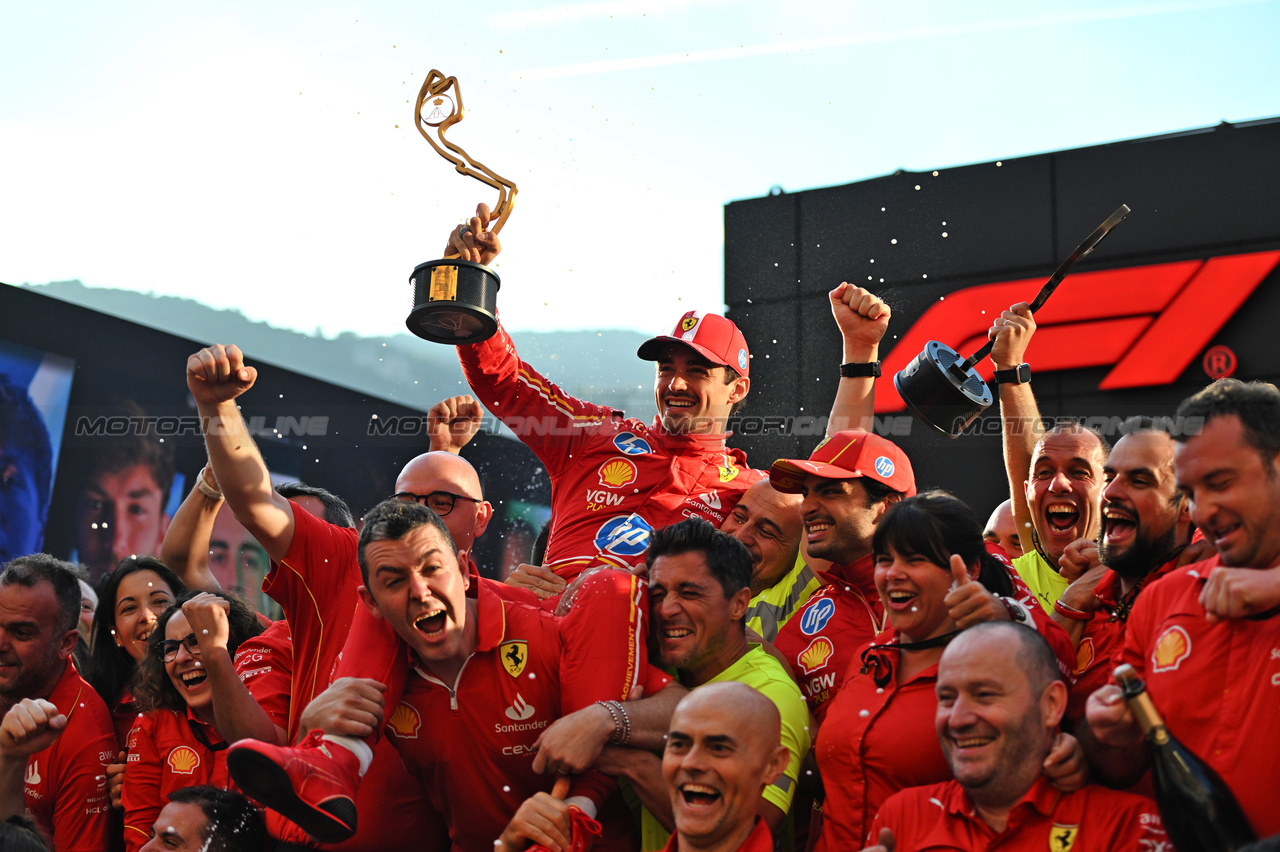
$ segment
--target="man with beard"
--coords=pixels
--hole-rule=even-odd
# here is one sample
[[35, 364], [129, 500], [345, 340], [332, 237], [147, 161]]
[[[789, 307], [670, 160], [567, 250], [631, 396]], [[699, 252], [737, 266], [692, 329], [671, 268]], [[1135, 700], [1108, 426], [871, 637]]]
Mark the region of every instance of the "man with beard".
[[1015, 521], [1024, 555], [1014, 560], [1015, 569], [1049, 614], [1066, 587], [1083, 573], [1083, 568], [1067, 551], [1068, 545], [1082, 538], [1093, 540], [1098, 536], [1103, 469], [1108, 449], [1100, 435], [1074, 422], [1044, 431], [1030, 382], [1030, 367], [1022, 360], [1036, 326], [1028, 304], [1019, 302], [996, 319], [989, 333], [994, 342], [991, 355], [999, 388], [1003, 426], [1005, 458]]
[[1093, 565], [1081, 578], [1072, 583], [1055, 603], [1053, 616], [1077, 647], [1077, 682], [1070, 693], [1066, 719], [1074, 722], [1083, 716], [1088, 695], [1108, 681], [1113, 658], [1122, 646], [1126, 621], [1140, 591], [1178, 566], [1180, 554], [1190, 541], [1193, 529], [1186, 499], [1177, 489], [1173, 463], [1175, 441], [1149, 418], [1134, 418], [1125, 424], [1126, 434], [1115, 445], [1104, 468], [1106, 483], [1102, 496], [1102, 532], [1099, 544], [1083, 539], [1069, 546], [1076, 562]]
[[[1280, 764], [1275, 759], [1275, 736], [1280, 727], [1280, 704], [1275, 697], [1280, 678], [1280, 622], [1275, 605], [1256, 613], [1245, 609], [1234, 618], [1208, 617], [1221, 612], [1219, 598], [1229, 593], [1233, 578], [1245, 575], [1266, 584], [1280, 565], [1280, 391], [1272, 384], [1223, 379], [1186, 399], [1176, 412], [1180, 423], [1202, 421], [1201, 430], [1177, 435], [1174, 458], [1177, 486], [1189, 501], [1191, 519], [1218, 551], [1214, 558], [1177, 569], [1143, 591], [1130, 615], [1119, 660], [1133, 666], [1162, 714], [1169, 732], [1213, 768], [1235, 795], [1258, 837], [1280, 834], [1280, 811], [1275, 806], [1275, 791], [1280, 788]], [[1116, 685], [1105, 686], [1090, 696], [1086, 710], [1088, 725], [1079, 737], [1098, 776], [1119, 787], [1134, 782], [1148, 767], [1143, 738]]]
[[991, 848], [1068, 850], [1079, 851], [1164, 848], [1165, 835], [1152, 800], [1093, 784], [1065, 794], [1052, 787], [1042, 774], [1042, 763], [1049, 752], [1066, 705], [1067, 688], [1059, 678], [1055, 657], [1047, 643], [1033, 630], [1013, 623], [989, 622], [966, 629], [949, 644], [938, 666], [935, 730], [955, 780], [941, 784], [906, 789], [890, 797], [880, 809], [868, 833], [869, 852], [926, 849], [985, 850]]

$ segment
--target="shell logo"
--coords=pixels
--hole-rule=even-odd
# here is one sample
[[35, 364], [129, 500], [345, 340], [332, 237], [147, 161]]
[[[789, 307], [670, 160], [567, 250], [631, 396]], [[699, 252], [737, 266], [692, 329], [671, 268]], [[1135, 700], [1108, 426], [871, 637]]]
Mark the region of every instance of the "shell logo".
[[806, 675], [811, 673], [825, 666], [834, 651], [834, 645], [825, 637], [816, 637], [799, 656], [799, 661]]
[[386, 724], [397, 737], [404, 739], [416, 739], [421, 725], [421, 719], [416, 709], [401, 701], [388, 719]]
[[174, 773], [191, 775], [200, 764], [200, 757], [193, 749], [187, 746], [180, 746], [170, 751], [167, 762]]
[[1177, 669], [1180, 665], [1190, 654], [1192, 645], [1189, 635], [1184, 628], [1177, 626], [1172, 626], [1162, 633], [1155, 643], [1151, 658], [1153, 665], [1153, 672], [1171, 671]]
[[1089, 637], [1085, 637], [1081, 642], [1077, 650], [1076, 666], [1072, 674], [1079, 674], [1083, 672], [1093, 663], [1095, 655], [1093, 640]]
[[638, 474], [636, 465], [628, 459], [617, 457], [602, 464], [598, 471], [600, 485], [612, 488], [620, 488], [632, 484], [636, 479]]

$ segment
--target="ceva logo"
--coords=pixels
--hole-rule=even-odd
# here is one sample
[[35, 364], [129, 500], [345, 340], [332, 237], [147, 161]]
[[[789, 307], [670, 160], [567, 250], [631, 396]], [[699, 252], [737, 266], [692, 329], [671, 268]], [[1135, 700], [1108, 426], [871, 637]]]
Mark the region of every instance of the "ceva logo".
[[[1279, 250], [1076, 274], [1070, 277], [1036, 315], [1037, 329], [1025, 357], [1036, 373], [1114, 365], [1099, 386], [1102, 391], [1173, 383], [1280, 262]], [[931, 306], [902, 337], [884, 362], [884, 375], [893, 375], [911, 362], [930, 340], [941, 340], [966, 356], [984, 343], [993, 320], [1011, 304], [1030, 299], [1044, 283], [1038, 278], [974, 286], [951, 293]], [[892, 412], [906, 408], [891, 381], [877, 383], [875, 411]], [[985, 358], [976, 369], [989, 381], [995, 367]]]

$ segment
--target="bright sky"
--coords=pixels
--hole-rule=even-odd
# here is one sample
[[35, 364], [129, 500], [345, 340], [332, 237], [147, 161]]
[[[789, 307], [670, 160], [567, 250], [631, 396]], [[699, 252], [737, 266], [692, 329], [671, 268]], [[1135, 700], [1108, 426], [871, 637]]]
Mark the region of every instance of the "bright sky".
[[446, 233], [480, 201], [495, 202], [496, 191], [453, 172], [413, 127], [413, 102], [430, 68], [459, 78], [467, 112], [447, 137], [521, 188], [498, 266], [503, 319], [511, 329], [627, 328], [656, 333], [687, 308], [719, 309], [722, 303], [723, 205], [732, 199], [846, 183], [902, 169], [929, 170], [1280, 114], [1279, 0], [867, 2], [851, 0], [611, 0], [551, 5], [535, 0], [463, 4], [408, 2], [120, 2], [8, 3], [0, 40], [0, 279], [11, 284], [78, 278], [87, 284], [185, 296], [304, 332], [383, 334], [403, 331], [413, 266], [440, 256]]

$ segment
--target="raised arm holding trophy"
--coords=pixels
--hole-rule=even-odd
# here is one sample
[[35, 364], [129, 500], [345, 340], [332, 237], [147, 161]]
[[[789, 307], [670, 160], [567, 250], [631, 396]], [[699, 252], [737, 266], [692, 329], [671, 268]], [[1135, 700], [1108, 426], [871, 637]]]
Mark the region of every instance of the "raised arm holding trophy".
[[[405, 323], [412, 333], [426, 340], [453, 345], [484, 341], [496, 332], [496, 294], [500, 286], [499, 276], [487, 267], [454, 254], [443, 259], [426, 262], [415, 267], [410, 282], [413, 287], [413, 308]], [[432, 69], [417, 96], [415, 119], [418, 130], [438, 154], [453, 164], [458, 172], [486, 183], [499, 191], [499, 200], [488, 223], [488, 230], [494, 234], [501, 230], [512, 210], [517, 190], [516, 185], [472, 158], [462, 148], [445, 139], [446, 131], [465, 117], [461, 89], [457, 79]]]

